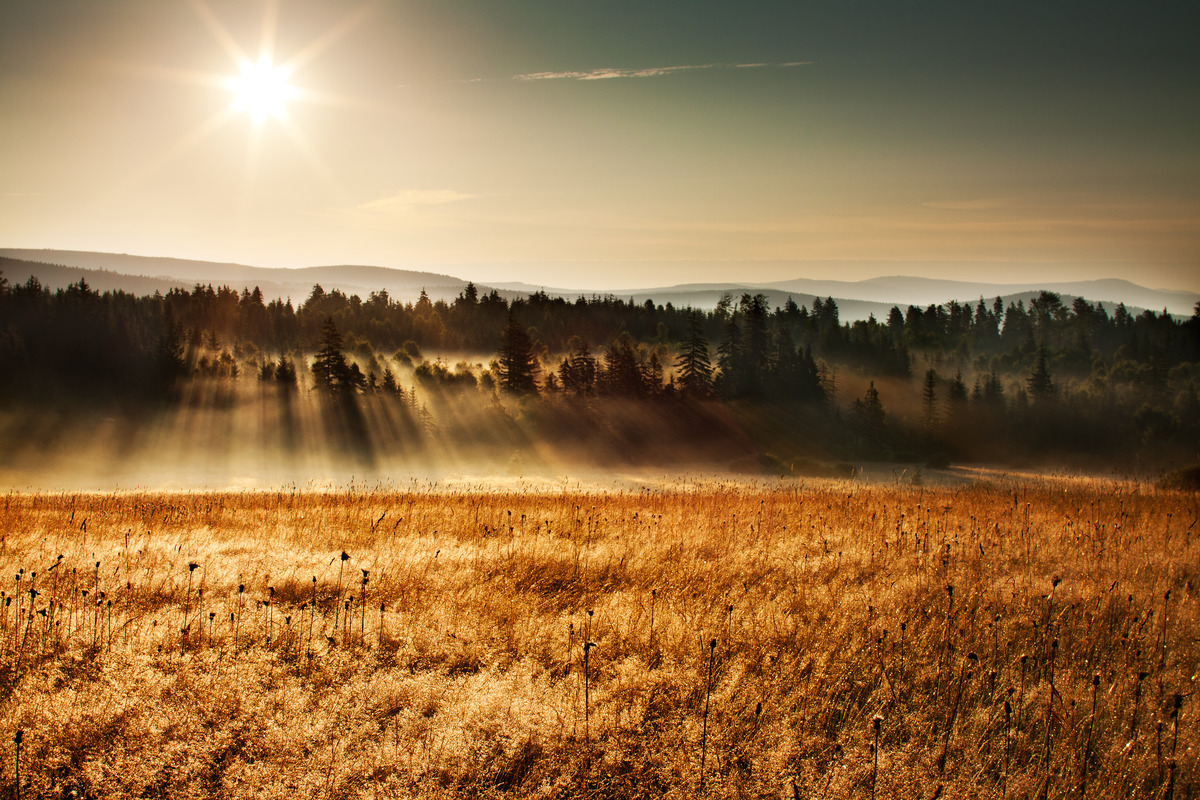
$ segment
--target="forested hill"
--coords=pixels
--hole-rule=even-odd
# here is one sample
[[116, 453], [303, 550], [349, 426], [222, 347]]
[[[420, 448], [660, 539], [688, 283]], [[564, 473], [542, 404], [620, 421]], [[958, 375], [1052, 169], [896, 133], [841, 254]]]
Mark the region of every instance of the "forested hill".
[[[1026, 283], [987, 282], [922, 278], [899, 275], [857, 281], [799, 278], [775, 282], [693, 283], [637, 289], [620, 289], [602, 284], [596, 264], [560, 263], [560, 274], [588, 284], [585, 288], [566, 288], [516, 283], [493, 283], [485, 287], [474, 276], [480, 265], [459, 265], [458, 273], [471, 278], [484, 293], [494, 288], [509, 301], [539, 292], [567, 299], [614, 296], [629, 300], [712, 310], [724, 295], [763, 294], [771, 306], [782, 306], [790, 296], [797, 303], [810, 306], [814, 298], [836, 298], [844, 322], [886, 316], [891, 306], [942, 304], [954, 300], [972, 303], [980, 297], [1029, 302], [1044, 290], [1060, 294], [1068, 304], [1079, 296], [1102, 304], [1110, 315], [1121, 302], [1135, 315], [1143, 309], [1166, 310], [1174, 315], [1188, 317], [1200, 295], [1189, 291], [1147, 288], [1118, 278]], [[82, 278], [99, 291], [123, 291], [138, 295], [197, 285], [259, 287], [265, 298], [298, 301], [307, 295], [313, 284], [364, 297], [380, 289], [402, 302], [416, 301], [422, 289], [433, 300], [451, 301], [466, 287], [466, 278], [422, 270], [350, 265], [268, 269], [237, 264], [80, 251], [16, 249], [0, 249], [0, 269], [12, 283], [23, 283], [30, 275], [51, 289], [64, 288]], [[776, 271], [790, 267], [800, 276], [811, 270], [837, 271], [840, 262], [796, 262], [772, 265]], [[986, 266], [990, 274], [1004, 276], [1006, 264], [972, 265], [974, 275]], [[915, 268], [902, 262], [878, 262], [878, 269]], [[730, 275], [745, 272], [744, 265], [730, 264]], [[644, 275], [657, 274], [659, 265], [648, 263]]]
[[[401, 426], [410, 438], [449, 436], [471, 427], [465, 409], [485, 409], [523, 427], [517, 441], [562, 440], [566, 430], [581, 436], [576, 415], [585, 414], [598, 435], [626, 437], [616, 450], [640, 459], [646, 442], [615, 424], [634, 407], [641, 420], [671, 420], [658, 434], [740, 438], [783, 459], [932, 456], [973, 459], [1073, 454], [1100, 458], [1195, 458], [1200, 410], [1200, 310], [1183, 320], [1150, 310], [1137, 313], [1044, 291], [1028, 303], [997, 297], [965, 304], [893, 307], [881, 318], [844, 322], [834, 298], [772, 306], [763, 294], [726, 298], [710, 311], [608, 297], [567, 299], [537, 293], [511, 300], [468, 283], [453, 300], [396, 301], [384, 290], [361, 297], [314, 285], [301, 303], [266, 299], [258, 288], [196, 286], [150, 295], [97, 291], [83, 281], [53, 291], [33, 280], [0, 283], [0, 397], [8, 410], [68, 408], [143, 413], [209, 397], [233, 409], [250, 385], [275, 384], [338, 399], [339, 413], [395, 402], [421, 417]], [[377, 446], [362, 421], [342, 426], [358, 447]]]
[[12, 283], [23, 282], [31, 276], [50, 289], [64, 288], [82, 278], [98, 291], [122, 291], [138, 295], [203, 285], [243, 287], [258, 287], [266, 299], [295, 300], [305, 297], [314, 283], [349, 294], [367, 295], [371, 291], [384, 290], [402, 299], [415, 301], [421, 289], [434, 299], [452, 300], [466, 286], [466, 281], [449, 275], [429, 272], [354, 265], [320, 266], [292, 269], [270, 269], [239, 264], [74, 251], [0, 249], [0, 270]]

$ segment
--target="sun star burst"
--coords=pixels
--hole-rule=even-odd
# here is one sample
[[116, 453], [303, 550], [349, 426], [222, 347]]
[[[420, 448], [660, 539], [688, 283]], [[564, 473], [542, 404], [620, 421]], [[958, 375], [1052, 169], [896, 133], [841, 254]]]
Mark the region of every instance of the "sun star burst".
[[227, 84], [228, 88], [235, 93], [234, 108], [247, 111], [260, 121], [268, 116], [280, 118], [286, 114], [286, 102], [296, 96], [297, 90], [289, 84], [289, 69], [275, 66], [268, 57], [263, 57], [257, 62], [245, 62], [240, 65], [240, 75], [230, 78]]

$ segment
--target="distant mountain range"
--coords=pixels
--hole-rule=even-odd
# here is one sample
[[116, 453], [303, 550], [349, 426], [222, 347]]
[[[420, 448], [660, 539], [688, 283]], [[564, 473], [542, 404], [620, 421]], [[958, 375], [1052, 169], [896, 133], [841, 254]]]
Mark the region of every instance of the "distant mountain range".
[[[1006, 302], [1027, 301], [1045, 289], [1062, 295], [1068, 305], [1075, 296], [1102, 302], [1110, 310], [1122, 302], [1134, 314], [1142, 309], [1167, 310], [1173, 315], [1191, 316], [1200, 295], [1188, 291], [1151, 289], [1120, 279], [1002, 284], [896, 276], [857, 281], [801, 279], [773, 282], [683, 284], [630, 291], [561, 289], [520, 283], [477, 284], [481, 292], [496, 290], [509, 299], [539, 291], [562, 297], [615, 296], [641, 303], [648, 299], [658, 304], [711, 309], [728, 293], [736, 301], [743, 293], [765, 294], [771, 307], [782, 306], [790, 296], [799, 305], [811, 306], [815, 297], [836, 299], [842, 321], [886, 317], [891, 307], [926, 306], [956, 300], [974, 305], [982, 297], [989, 306], [997, 295]], [[466, 287], [467, 279], [437, 273], [355, 265], [327, 266], [290, 269], [261, 268], [238, 264], [60, 250], [0, 249], [0, 272], [11, 284], [24, 283], [31, 275], [48, 288], [62, 288], [83, 278], [96, 291], [120, 290], [140, 295], [210, 284], [240, 289], [258, 287], [268, 299], [281, 298], [303, 303], [315, 284], [365, 298], [372, 292], [385, 291], [395, 300], [413, 302], [423, 289], [431, 299], [451, 301]]]

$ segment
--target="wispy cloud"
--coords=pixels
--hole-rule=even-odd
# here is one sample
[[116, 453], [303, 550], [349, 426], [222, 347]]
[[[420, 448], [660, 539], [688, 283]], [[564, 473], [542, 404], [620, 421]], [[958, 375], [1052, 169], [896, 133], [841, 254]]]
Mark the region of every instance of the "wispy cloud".
[[396, 192], [387, 196], [363, 203], [356, 206], [355, 210], [362, 212], [375, 213], [388, 213], [399, 210], [404, 210], [419, 206], [441, 205], [476, 198], [476, 195], [450, 190], [420, 190], [410, 189]]
[[958, 200], [943, 200], [927, 201], [921, 204], [929, 208], [944, 210], [973, 211], [994, 210], [1004, 208], [1010, 208], [1018, 204], [1018, 199], [1011, 197], [995, 197], [993, 198], [978, 198]]
[[514, 80], [527, 81], [562, 80], [576, 80], [583, 81], [659, 77], [684, 72], [712, 70], [735, 69], [787, 68], [801, 66], [813, 63], [805, 61], [774, 64], [762, 63], [744, 63], [740, 64], [716, 63], [693, 65], [679, 65], [644, 68], [602, 68], [580, 71], [537, 72], [520, 74], [513, 76]]
[[481, 196], [448, 189], [406, 189], [396, 191], [381, 197], [352, 205], [326, 208], [320, 215], [343, 225], [360, 229], [393, 230], [397, 228], [419, 228], [442, 227], [452, 218], [432, 210], [464, 201], [476, 199]]

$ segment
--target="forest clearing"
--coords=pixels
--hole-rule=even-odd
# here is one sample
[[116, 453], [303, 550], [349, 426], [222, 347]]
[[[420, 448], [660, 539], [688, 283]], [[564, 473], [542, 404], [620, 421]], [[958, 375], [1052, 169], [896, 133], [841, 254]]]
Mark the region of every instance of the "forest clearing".
[[2, 797], [495, 797], [1188, 798], [1199, 794], [1196, 676], [1200, 669], [1198, 496], [1118, 481], [1043, 479], [955, 487], [867, 486], [852, 481], [708, 482], [645, 489], [351, 488], [247, 492], [9, 493], [0, 516], [0, 731]]

